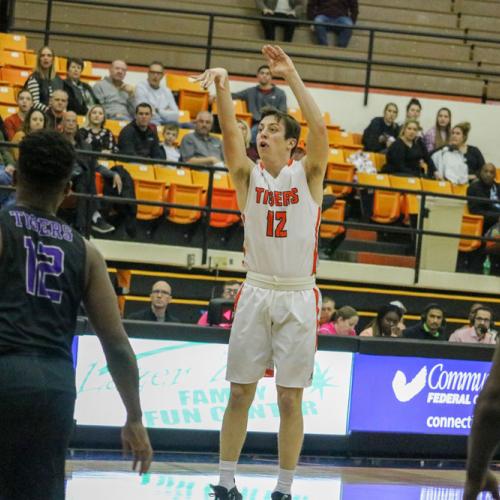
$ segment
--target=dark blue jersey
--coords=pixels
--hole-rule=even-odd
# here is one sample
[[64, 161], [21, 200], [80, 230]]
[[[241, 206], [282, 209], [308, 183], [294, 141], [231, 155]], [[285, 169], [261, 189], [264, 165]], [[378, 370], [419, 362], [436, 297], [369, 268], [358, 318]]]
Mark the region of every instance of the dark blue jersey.
[[62, 220], [42, 212], [20, 206], [14, 206], [0, 211], [0, 227], [2, 243], [2, 253], [0, 257], [0, 352], [13, 350], [21, 352], [63, 357], [71, 360], [71, 346], [78, 310], [82, 299], [85, 283], [86, 253], [85, 243], [82, 237]]

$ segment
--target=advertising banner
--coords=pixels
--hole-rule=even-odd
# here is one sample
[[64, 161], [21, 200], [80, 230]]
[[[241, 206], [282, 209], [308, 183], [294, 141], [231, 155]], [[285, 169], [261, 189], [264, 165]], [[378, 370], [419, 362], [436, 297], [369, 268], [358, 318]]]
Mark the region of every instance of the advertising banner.
[[[145, 425], [150, 428], [220, 430], [223, 414], [229, 398], [229, 384], [225, 379], [227, 344], [156, 340], [130, 339], [137, 359], [140, 373], [140, 391]], [[313, 384], [304, 391], [303, 408], [306, 434], [346, 435], [347, 431], [347, 420], [350, 392], [352, 361], [352, 353], [318, 351], [316, 357]], [[77, 398], [75, 412], [75, 417], [79, 425], [93, 425], [122, 426], [125, 420], [125, 412], [111, 377], [99, 342], [95, 336], [83, 336], [79, 340], [76, 376]], [[264, 378], [259, 383], [254, 401], [249, 414], [249, 431], [278, 432], [279, 416], [274, 378]]]
[[[438, 486], [397, 484], [343, 484], [342, 491], [342, 500], [357, 500], [366, 498], [372, 500], [462, 500], [464, 491], [463, 488], [454, 487]], [[478, 500], [486, 500], [492, 497], [488, 494], [484, 493], [478, 496]]]
[[470, 430], [474, 406], [478, 395], [487, 379], [491, 366], [490, 362], [410, 357], [383, 356], [355, 354], [350, 419], [349, 427], [351, 431], [468, 435]]

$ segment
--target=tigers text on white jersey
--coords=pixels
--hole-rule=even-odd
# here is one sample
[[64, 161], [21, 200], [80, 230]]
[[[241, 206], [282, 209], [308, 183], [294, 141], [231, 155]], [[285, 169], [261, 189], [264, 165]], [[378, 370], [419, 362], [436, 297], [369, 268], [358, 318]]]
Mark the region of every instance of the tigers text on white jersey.
[[251, 172], [246, 206], [243, 215], [245, 237], [244, 244], [244, 263], [247, 270], [271, 276], [286, 277], [304, 277], [316, 274], [318, 233], [321, 216], [321, 209], [313, 199], [308, 186], [306, 175], [302, 162], [296, 160], [283, 167], [276, 179], [260, 163], [255, 165]]

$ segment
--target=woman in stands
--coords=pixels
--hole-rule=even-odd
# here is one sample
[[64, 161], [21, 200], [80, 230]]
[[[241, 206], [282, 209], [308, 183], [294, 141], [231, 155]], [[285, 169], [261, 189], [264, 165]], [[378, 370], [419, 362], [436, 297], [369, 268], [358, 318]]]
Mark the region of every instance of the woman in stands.
[[25, 88], [30, 91], [33, 98], [33, 107], [44, 112], [48, 111], [50, 97], [55, 90], [63, 90], [64, 84], [63, 80], [56, 74], [55, 61], [55, 55], [53, 50], [46, 46], [38, 51], [35, 71], [29, 76], [25, 84]]
[[406, 120], [415, 120], [419, 121], [422, 109], [422, 106], [419, 100], [415, 98], [412, 98], [408, 103], [406, 109]]
[[398, 114], [398, 108], [396, 104], [391, 102], [385, 105], [383, 116], [373, 118], [368, 126], [364, 131], [362, 139], [363, 146], [366, 151], [385, 153], [390, 145], [395, 141], [399, 134], [399, 126], [396, 122]]
[[485, 163], [485, 160], [480, 150], [476, 147], [467, 144], [467, 142], [471, 127], [470, 123], [466, 122], [462, 122], [454, 126], [451, 131], [450, 144], [435, 152], [432, 157], [436, 162], [436, 177], [439, 179], [444, 179], [456, 184], [466, 184], [478, 178], [478, 174], [480, 170]]
[[382, 171], [389, 174], [412, 177], [434, 176], [434, 166], [431, 159], [428, 154], [422, 139], [418, 137], [420, 126], [418, 121], [414, 119], [409, 119], [403, 126], [399, 137], [389, 148], [387, 152], [387, 162]]
[[425, 133], [423, 139], [428, 152], [431, 153], [440, 148], [448, 144], [449, 144], [451, 136], [451, 113], [450, 109], [443, 107], [438, 110], [436, 118], [436, 124]]
[[258, 160], [259, 156], [256, 147], [251, 145], [251, 131], [249, 126], [247, 122], [242, 119], [238, 119], [237, 122], [239, 128], [242, 134], [245, 143], [246, 151], [247, 156], [254, 162]]
[[379, 310], [375, 319], [369, 324], [367, 328], [360, 333], [360, 336], [383, 337], [401, 337], [401, 331], [398, 325], [402, 318], [402, 312], [401, 308], [395, 305], [390, 304], [384, 306]]
[[344, 306], [336, 310], [334, 321], [323, 324], [318, 333], [321, 335], [353, 336], [357, 335], [356, 334], [355, 328], [359, 320], [358, 312], [353, 308], [349, 306]]
[[[27, 135], [39, 130], [46, 128], [47, 124], [46, 116], [43, 112], [38, 109], [31, 108], [26, 115], [23, 124], [22, 129], [15, 134], [11, 141], [11, 142], [16, 144], [20, 143], [23, 138]], [[19, 148], [12, 148], [12, 154], [17, 163], [19, 156]]]
[[107, 128], [105, 128], [105, 111], [102, 105], [96, 104], [89, 109], [84, 126], [78, 130], [78, 137], [81, 141], [90, 145], [93, 151], [108, 153], [118, 153], [118, 148], [115, 139], [111, 131]]

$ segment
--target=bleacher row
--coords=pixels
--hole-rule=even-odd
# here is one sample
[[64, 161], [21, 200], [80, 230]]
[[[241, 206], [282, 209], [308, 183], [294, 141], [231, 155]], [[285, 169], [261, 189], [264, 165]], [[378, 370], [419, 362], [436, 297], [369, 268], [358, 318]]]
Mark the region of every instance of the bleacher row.
[[[384, 187], [449, 194], [465, 195], [467, 186], [452, 184], [446, 181], [392, 176], [379, 173], [385, 162], [385, 155], [378, 153], [366, 153], [368, 159], [375, 167], [378, 173], [356, 172], [356, 168], [351, 162], [351, 154], [363, 149], [360, 133], [342, 131], [340, 125], [332, 124], [329, 113], [323, 113], [328, 132], [330, 149], [326, 179], [330, 181], [357, 182], [374, 187], [372, 221], [383, 224], [391, 224], [403, 217], [407, 220], [409, 216], [418, 214], [419, 206], [417, 195], [384, 191]], [[121, 162], [134, 180], [137, 199], [150, 201], [203, 207], [207, 205], [208, 172], [160, 165], [144, 165]], [[0, 116], [4, 117], [16, 112], [16, 93], [22, 87], [36, 63], [36, 54], [27, 47], [27, 38], [22, 35], [0, 33]], [[184, 75], [167, 74], [166, 85], [177, 94], [180, 111], [180, 122], [188, 122], [200, 111], [209, 110], [209, 94]], [[238, 210], [236, 196], [229, 174], [217, 171], [214, 176], [211, 204], [214, 209]], [[343, 223], [346, 213], [346, 198], [354, 191], [352, 186], [328, 184], [325, 189], [325, 194], [332, 194], [337, 198], [334, 205], [323, 212], [323, 220]], [[169, 208], [166, 216], [169, 221], [179, 224], [191, 224], [201, 219], [203, 211], [191, 209]], [[483, 227], [483, 217], [469, 214], [466, 207], [462, 224], [462, 234], [481, 236]], [[208, 219], [210, 226], [219, 228], [228, 227], [240, 220], [239, 215], [213, 212]], [[164, 216], [165, 210], [162, 206], [138, 205], [138, 220], [152, 220]], [[323, 238], [332, 238], [346, 230], [343, 225], [321, 224], [319, 235]], [[300, 140], [305, 146], [308, 130], [299, 108], [290, 108], [288, 112], [298, 120], [302, 127]], [[242, 119], [251, 125], [251, 117], [244, 102], [234, 100], [236, 117]], [[85, 61], [82, 80], [89, 82], [101, 79], [93, 74], [92, 61]], [[460, 251], [469, 252], [480, 247], [480, 240], [460, 240]], [[117, 138], [126, 122], [115, 120], [107, 120], [106, 125]], [[66, 58], [55, 57], [56, 72], [62, 77], [66, 74]], [[98, 173], [96, 180], [98, 193], [102, 194], [103, 182]], [[177, 144], [192, 130], [180, 129]], [[115, 162], [100, 161], [111, 168]], [[216, 105], [212, 105], [212, 113], [217, 114]], [[79, 126], [86, 118], [79, 116]], [[496, 178], [500, 178], [500, 168]], [[163, 134], [160, 126], [159, 135]]]

